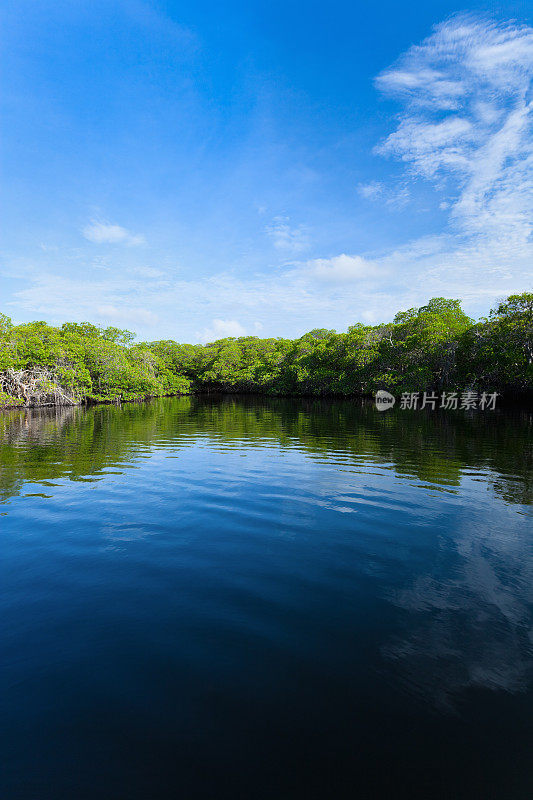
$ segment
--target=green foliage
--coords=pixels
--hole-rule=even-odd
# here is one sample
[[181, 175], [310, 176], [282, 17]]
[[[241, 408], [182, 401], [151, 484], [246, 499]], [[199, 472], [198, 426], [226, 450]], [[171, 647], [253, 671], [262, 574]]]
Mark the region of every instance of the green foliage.
[[526, 393], [533, 391], [533, 293], [526, 292], [519, 295], [512, 295], [490, 312], [489, 317], [472, 326], [464, 335], [459, 356], [459, 369], [465, 382], [481, 387], [489, 384], [502, 393], [513, 391]]
[[342, 395], [369, 394], [380, 388], [392, 391], [437, 391], [472, 388], [505, 393], [533, 391], [533, 293], [510, 296], [493, 310], [487, 318], [476, 323], [465, 315], [458, 300], [435, 297], [422, 307], [399, 312], [391, 323], [372, 326], [356, 323], [343, 333], [317, 328], [295, 340], [251, 337], [226, 338], [201, 346], [165, 340], [148, 343], [134, 343], [134, 333], [113, 327], [101, 328], [88, 322], [63, 324], [60, 329], [39, 321], [15, 326], [8, 317], [0, 316], [0, 405], [21, 400], [12, 390], [16, 375], [30, 375], [38, 388], [23, 396], [24, 402], [39, 403], [39, 396], [70, 398], [70, 402], [116, 402], [195, 391], [254, 392], [273, 395]]
[[7, 408], [19, 406], [23, 404], [24, 400], [21, 398], [16, 398], [4, 391], [0, 391], [0, 408]]
[[5, 338], [9, 333], [13, 326], [12, 320], [4, 314], [0, 313], [0, 339]]
[[106, 340], [125, 346], [128, 346], [132, 344], [135, 338], [135, 333], [129, 331], [125, 329], [120, 329], [112, 326], [101, 330], [101, 337]]
[[[146, 345], [132, 345], [134, 333], [116, 328], [101, 329], [90, 323], [66, 323], [60, 328], [49, 326], [44, 322], [35, 322], [12, 327], [8, 318], [1, 316], [0, 324], [0, 390], [3, 383], [11, 385], [17, 378], [20, 385], [40, 367], [39, 380], [33, 382], [37, 387], [25, 400], [29, 405], [50, 401], [50, 395], [59, 396], [66, 402], [115, 402], [188, 392], [191, 384], [186, 377], [173, 371]], [[0, 398], [1, 405], [16, 404], [3, 398], [4, 391]], [[54, 392], [58, 386], [65, 392]]]

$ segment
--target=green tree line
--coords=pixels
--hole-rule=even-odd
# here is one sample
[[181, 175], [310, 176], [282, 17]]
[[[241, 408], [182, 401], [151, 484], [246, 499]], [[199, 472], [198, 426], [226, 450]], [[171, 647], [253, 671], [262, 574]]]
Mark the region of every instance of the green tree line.
[[475, 322], [464, 313], [458, 300], [435, 298], [423, 306], [398, 313], [392, 322], [373, 326], [356, 323], [344, 333], [318, 328], [294, 340], [282, 338], [229, 337], [204, 345], [181, 344], [171, 340], [137, 343], [133, 333], [113, 327], [104, 328], [88, 323], [66, 323], [57, 328], [38, 321], [14, 326], [8, 317], [0, 314], [0, 405], [72, 405], [86, 402], [116, 402], [192, 392], [250, 392], [275, 395], [345, 396], [371, 394], [380, 388], [396, 393], [407, 391], [446, 391], [470, 389], [512, 395], [533, 393], [533, 293], [512, 295], [496, 306], [487, 317]]

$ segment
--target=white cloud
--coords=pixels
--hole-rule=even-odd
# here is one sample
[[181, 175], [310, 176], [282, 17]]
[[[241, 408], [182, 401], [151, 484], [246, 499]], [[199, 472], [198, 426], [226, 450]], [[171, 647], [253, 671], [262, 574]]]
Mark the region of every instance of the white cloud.
[[[421, 305], [434, 295], [463, 298], [470, 313], [485, 313], [498, 298], [523, 290], [533, 278], [530, 258], [520, 244], [514, 249], [505, 241], [462, 241], [450, 234], [419, 238], [395, 250], [366, 257], [345, 254], [328, 259], [313, 259], [273, 273], [259, 273], [242, 279], [223, 272], [206, 279], [120, 278], [116, 269], [112, 269], [99, 279], [38, 272], [27, 266], [17, 272], [24, 286], [5, 307], [14, 319], [22, 311], [25, 317], [45, 319], [53, 323], [98, 319], [107, 324], [122, 324], [135, 330], [142, 339], [175, 338], [181, 341], [210, 341], [227, 336], [240, 336], [252, 332], [267, 336], [298, 335], [315, 327], [329, 327], [341, 330], [358, 321], [373, 323], [390, 320], [399, 309]], [[139, 310], [153, 314], [157, 319], [150, 318]]]
[[363, 183], [358, 184], [356, 188], [359, 195], [365, 199], [372, 200], [378, 199], [383, 196], [385, 188], [383, 182], [373, 181], [365, 184]]
[[302, 226], [296, 227], [291, 227], [289, 223], [291, 218], [282, 216], [275, 216], [270, 225], [266, 226], [265, 231], [272, 240], [274, 245], [278, 249], [293, 252], [301, 252], [309, 247], [309, 243], [306, 229]]
[[[329, 258], [302, 259], [274, 272], [253, 272], [241, 278], [223, 271], [208, 278], [163, 275], [151, 267], [146, 273], [132, 269], [125, 281], [110, 259], [103, 279], [75, 278], [70, 264], [64, 266], [64, 275], [32, 271], [31, 265], [15, 262], [9, 271], [24, 278], [11, 306], [33, 316], [64, 322], [66, 309], [71, 320], [93, 319], [105, 309], [138, 316], [129, 326], [149, 329], [149, 338], [175, 336], [183, 341], [208, 340], [260, 330], [255, 323], [264, 325], [264, 335], [293, 335], [315, 327], [343, 328], [359, 320], [377, 322], [389, 319], [400, 309], [422, 304], [433, 296], [461, 297], [470, 313], [485, 313], [498, 298], [526, 289], [533, 281], [533, 246], [531, 240], [533, 213], [533, 164], [530, 83], [533, 74], [532, 29], [514, 24], [497, 24], [460, 16], [443, 23], [421, 44], [411, 49], [378, 79], [378, 86], [401, 101], [401, 112], [395, 131], [379, 146], [380, 152], [404, 162], [410, 175], [391, 186], [383, 182], [368, 183], [367, 199], [385, 202], [409, 181], [425, 180], [435, 188], [436, 203], [448, 217], [446, 227], [437, 235], [420, 237], [384, 251], [342, 253]], [[302, 253], [308, 245], [305, 229], [291, 226], [288, 217], [275, 217], [267, 231], [277, 249], [284, 253]], [[142, 309], [157, 315], [158, 321], [142, 321]], [[109, 313], [109, 323], [120, 319]]]
[[233, 319], [214, 319], [210, 327], [205, 329], [197, 334], [198, 337], [201, 342], [209, 342], [228, 337], [240, 337], [246, 335], [246, 331], [238, 321]]
[[[407, 635], [394, 636], [383, 648], [384, 657], [395, 660], [394, 669], [426, 703], [455, 712], [457, 701], [466, 690], [474, 688], [512, 693], [526, 691], [531, 681], [530, 637], [531, 623], [530, 611], [531, 561], [528, 557], [528, 533], [523, 525], [509, 519], [506, 535], [502, 536], [498, 525], [473, 526], [466, 511], [456, 519], [455, 535], [440, 542], [435, 551], [436, 564], [454, 563], [454, 580], [444, 579], [442, 571], [433, 567], [431, 571], [418, 573], [414, 581], [394, 594], [393, 603], [410, 615], [413, 625], [409, 627]], [[512, 565], [515, 578], [511, 586], [505, 579], [501, 564]], [[461, 626], [457, 627], [457, 611], [461, 608]], [[486, 492], [486, 487], [478, 481], [477, 486]], [[490, 630], [490, 648], [485, 645]], [[489, 473], [488, 481], [495, 480]], [[474, 491], [473, 482], [468, 490]]]
[[461, 15], [439, 25], [422, 44], [411, 48], [396, 65], [378, 77], [377, 86], [405, 104], [397, 129], [376, 148], [376, 152], [399, 158], [408, 164], [413, 175], [434, 181], [438, 190], [445, 180], [455, 186], [455, 196], [450, 205], [450, 220], [459, 234], [510, 241], [514, 249], [519, 239], [524, 248], [529, 247], [533, 216], [533, 142], [531, 126], [533, 108], [530, 87], [533, 71], [533, 28], [512, 23], [497, 23]]
[[156, 268], [150, 267], [135, 267], [131, 270], [137, 275], [147, 278], [158, 278], [163, 277], [166, 273], [162, 270]]
[[374, 277], [377, 272], [376, 265], [370, 261], [358, 255], [353, 256], [342, 254], [328, 259], [315, 259], [307, 262], [306, 269], [309, 275], [323, 282], [330, 283], [341, 283], [359, 281]]
[[380, 145], [375, 148], [377, 154], [397, 156], [412, 166], [414, 172], [426, 178], [433, 178], [441, 170], [459, 171], [468, 169], [469, 165], [467, 151], [468, 145], [474, 145], [478, 134], [470, 122], [457, 116], [435, 122], [407, 117], [400, 124], [397, 130], [393, 133]]
[[92, 220], [83, 230], [84, 237], [90, 241], [99, 244], [124, 244], [130, 246], [135, 246], [145, 244], [145, 238], [141, 235], [136, 235], [119, 225]]
[[157, 315], [148, 309], [137, 307], [119, 307], [104, 304], [96, 307], [96, 315], [105, 320], [111, 324], [115, 323], [128, 324], [155, 324], [158, 319]]
[[359, 183], [356, 188], [358, 193], [363, 199], [371, 201], [378, 201], [388, 206], [395, 208], [400, 208], [406, 205], [410, 199], [410, 191], [406, 186], [396, 187], [386, 186], [383, 182], [375, 181], [367, 183]]
[[91, 320], [97, 318], [107, 325], [129, 325], [135, 330], [139, 327], [156, 325], [160, 316], [153, 310], [153, 297], [167, 285], [163, 281], [127, 280], [118, 278], [90, 279], [78, 279], [50, 273], [41, 273], [33, 277], [32, 285], [16, 294], [16, 300], [10, 304], [16, 309], [25, 309], [42, 318], [54, 322]]

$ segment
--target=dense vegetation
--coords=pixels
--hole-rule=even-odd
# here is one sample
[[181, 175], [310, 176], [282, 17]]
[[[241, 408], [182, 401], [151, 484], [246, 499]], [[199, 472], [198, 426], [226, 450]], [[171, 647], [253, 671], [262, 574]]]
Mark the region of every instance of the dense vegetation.
[[111, 327], [103, 329], [88, 323], [66, 323], [59, 328], [39, 321], [15, 326], [8, 317], [0, 314], [0, 405], [72, 405], [84, 402], [113, 402], [197, 391], [257, 392], [274, 395], [342, 395], [369, 394], [381, 388], [396, 393], [406, 391], [483, 390], [505, 394], [533, 394], [533, 292], [510, 296], [477, 324], [464, 314], [457, 300], [434, 298], [427, 305], [398, 313], [392, 322], [373, 326], [358, 323], [343, 333], [318, 328], [297, 339], [243, 337], [222, 339], [206, 345], [182, 344], [169, 340], [135, 344], [132, 332]]

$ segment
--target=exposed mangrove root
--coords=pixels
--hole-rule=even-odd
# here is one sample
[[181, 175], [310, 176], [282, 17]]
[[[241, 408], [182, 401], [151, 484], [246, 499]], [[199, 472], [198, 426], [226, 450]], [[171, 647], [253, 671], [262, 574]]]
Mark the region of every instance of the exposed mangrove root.
[[70, 406], [80, 404], [82, 397], [73, 389], [60, 385], [56, 374], [52, 369], [42, 366], [35, 366], [28, 369], [8, 369], [0, 374], [0, 392], [14, 399], [18, 405], [29, 406], [40, 406], [45, 405]]

